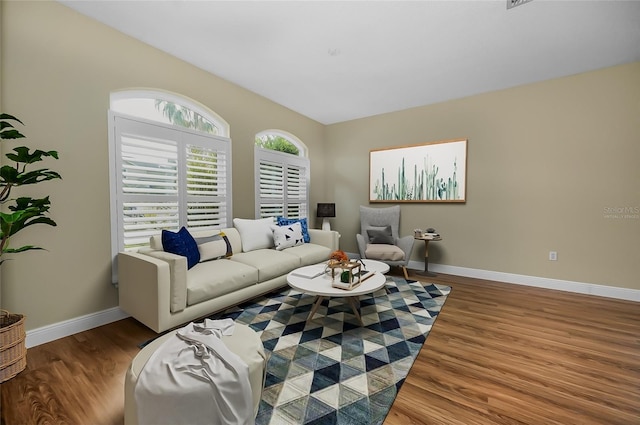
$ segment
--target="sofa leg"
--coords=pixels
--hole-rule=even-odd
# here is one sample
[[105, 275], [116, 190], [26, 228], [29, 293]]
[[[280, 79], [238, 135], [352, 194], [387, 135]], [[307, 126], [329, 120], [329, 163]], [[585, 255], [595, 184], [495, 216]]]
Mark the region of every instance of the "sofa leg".
[[404, 278], [407, 280], [409, 280], [408, 272], [406, 266], [402, 266], [402, 269], [404, 274]]

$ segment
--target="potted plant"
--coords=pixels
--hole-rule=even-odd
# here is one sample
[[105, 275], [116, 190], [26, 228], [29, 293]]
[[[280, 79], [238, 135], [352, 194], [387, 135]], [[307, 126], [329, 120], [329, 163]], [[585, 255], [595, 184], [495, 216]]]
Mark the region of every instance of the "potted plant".
[[[36, 224], [44, 224], [52, 226], [57, 225], [48, 215], [50, 205], [49, 196], [38, 199], [25, 196], [10, 198], [13, 187], [35, 184], [49, 180], [62, 178], [57, 172], [44, 168], [30, 170], [31, 165], [49, 157], [58, 159], [58, 153], [54, 151], [31, 150], [25, 146], [20, 146], [5, 155], [10, 160], [10, 165], [3, 165], [0, 169], [0, 204], [3, 208], [0, 212], [0, 267], [5, 260], [5, 255], [18, 253], [30, 250], [44, 249], [33, 245], [26, 245], [15, 248], [10, 245], [10, 241], [13, 236], [27, 227]], [[12, 314], [2, 309], [0, 313], [0, 357], [2, 361], [0, 365], [0, 382], [4, 382], [23, 370], [26, 366], [26, 358], [24, 322], [24, 316], [19, 314]], [[2, 113], [0, 117], [0, 141], [19, 139], [26, 137], [13, 126], [18, 123], [24, 125], [19, 119], [11, 115]]]

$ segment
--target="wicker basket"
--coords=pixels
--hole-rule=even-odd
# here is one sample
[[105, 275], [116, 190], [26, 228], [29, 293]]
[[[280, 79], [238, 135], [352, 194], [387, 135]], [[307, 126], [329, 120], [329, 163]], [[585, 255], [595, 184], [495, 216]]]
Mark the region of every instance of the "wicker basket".
[[9, 313], [7, 310], [0, 310], [0, 383], [9, 380], [26, 368], [26, 350], [25, 341], [26, 335], [24, 327], [25, 317], [22, 315]]

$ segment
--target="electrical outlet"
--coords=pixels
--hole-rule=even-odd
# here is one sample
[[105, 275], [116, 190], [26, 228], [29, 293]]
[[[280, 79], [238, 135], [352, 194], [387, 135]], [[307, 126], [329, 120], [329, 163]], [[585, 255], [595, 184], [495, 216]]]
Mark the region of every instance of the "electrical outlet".
[[552, 261], [557, 261], [557, 252], [555, 251], [550, 251], [549, 254], [549, 260]]

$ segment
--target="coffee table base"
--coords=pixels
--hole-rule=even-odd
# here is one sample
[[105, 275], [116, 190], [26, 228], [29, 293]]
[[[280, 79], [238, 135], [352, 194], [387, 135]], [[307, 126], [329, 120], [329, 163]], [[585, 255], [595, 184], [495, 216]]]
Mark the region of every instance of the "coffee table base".
[[[319, 307], [325, 299], [332, 298], [325, 296], [316, 296], [314, 303], [306, 321], [307, 323], [312, 320], [317, 311]], [[357, 297], [345, 296], [354, 314], [358, 320], [361, 326], [364, 326], [364, 324], [358, 310], [359, 305], [354, 298]]]

